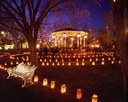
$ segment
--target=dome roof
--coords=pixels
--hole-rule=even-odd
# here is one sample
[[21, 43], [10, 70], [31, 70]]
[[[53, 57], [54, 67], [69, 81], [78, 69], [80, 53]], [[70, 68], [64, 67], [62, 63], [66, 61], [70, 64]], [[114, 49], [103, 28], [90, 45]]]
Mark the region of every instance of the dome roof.
[[55, 32], [62, 31], [80, 31], [80, 30], [72, 28], [67, 28], [63, 29], [55, 31]]

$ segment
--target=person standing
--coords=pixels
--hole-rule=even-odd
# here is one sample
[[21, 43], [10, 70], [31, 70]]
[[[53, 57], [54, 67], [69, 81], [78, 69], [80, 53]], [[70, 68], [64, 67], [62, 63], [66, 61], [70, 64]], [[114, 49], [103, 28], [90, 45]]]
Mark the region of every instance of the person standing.
[[43, 56], [47, 58], [48, 50], [49, 49], [45, 46], [43, 50], [44, 54], [45, 55]]

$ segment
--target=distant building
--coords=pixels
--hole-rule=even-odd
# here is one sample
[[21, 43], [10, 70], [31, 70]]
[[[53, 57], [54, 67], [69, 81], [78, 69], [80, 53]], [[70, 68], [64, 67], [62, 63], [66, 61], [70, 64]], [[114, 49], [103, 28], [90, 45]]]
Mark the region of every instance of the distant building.
[[80, 48], [80, 47], [84, 48], [85, 47], [87, 42], [86, 41], [88, 36], [88, 32], [82, 31], [77, 29], [69, 28], [65, 28], [67, 29], [63, 29], [53, 32], [52, 35], [53, 46], [61, 47], [74, 48]]

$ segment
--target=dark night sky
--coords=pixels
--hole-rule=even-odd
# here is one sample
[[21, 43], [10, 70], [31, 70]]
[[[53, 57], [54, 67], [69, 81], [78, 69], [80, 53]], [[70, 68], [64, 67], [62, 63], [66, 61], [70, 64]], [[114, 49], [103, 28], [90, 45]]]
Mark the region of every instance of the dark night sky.
[[[83, 4], [85, 3], [84, 0], [82, 1], [84, 2], [79, 2], [81, 1], [83, 0], [77, 0], [79, 1], [78, 3], [80, 4], [75, 4], [80, 6], [78, 7], [86, 6], [87, 9], [89, 13], [89, 16], [84, 18], [84, 19], [79, 17], [79, 12], [75, 20], [76, 23], [76, 21], [79, 22], [79, 26], [83, 26], [84, 24], [88, 24], [89, 26], [89, 28], [94, 27], [99, 28], [103, 28], [105, 25], [103, 21], [102, 20], [102, 15], [105, 13], [110, 11], [111, 10], [108, 0], [103, 0], [100, 5], [95, 4], [91, 3], [91, 2], [86, 5], [87, 4]], [[72, 19], [71, 17], [70, 19], [71, 14], [70, 16], [71, 12], [63, 14], [61, 17], [55, 17], [54, 19], [54, 16], [51, 16], [51, 22], [55, 23], [56, 21], [58, 20], [62, 22], [60, 23], [66, 22], [70, 24], [70, 23]], [[55, 20], [56, 18], [57, 20]], [[73, 25], [72, 23], [71, 25]]]
[[[79, 7], [83, 7], [84, 9], [84, 6], [86, 6], [85, 8], [87, 8], [82, 10], [85, 11], [87, 9], [87, 10], [89, 13], [90, 14], [86, 17], [87, 16], [80, 17], [80, 13], [78, 11], [78, 15], [76, 12], [76, 18], [75, 16], [73, 12], [74, 11], [70, 11], [62, 14], [61, 16], [57, 14], [58, 15], [52, 14], [50, 14], [50, 18], [48, 18], [48, 22], [50, 23], [50, 27], [51, 26], [55, 24], [60, 25], [56, 27], [55, 26], [51, 27], [54, 28], [50, 30], [49, 28], [47, 29], [45, 29], [48, 34], [48, 31], [51, 35], [51, 32], [62, 29], [66, 28], [68, 24], [71, 24], [71, 27], [77, 29], [84, 30], [84, 26], [87, 25], [88, 25], [88, 28], [93, 30], [93, 28], [99, 29], [100, 28], [104, 28], [105, 26], [105, 24], [102, 19], [103, 14], [107, 13], [107, 12], [111, 11], [111, 10], [108, 0], [102, 0], [102, 1], [99, 5], [91, 3], [90, 1], [90, 3], [86, 3], [85, 0], [75, 0], [78, 2], [74, 3], [77, 5], [75, 6], [79, 5]], [[96, 33], [97, 32], [93, 32], [95, 36]], [[76, 23], [79, 26], [75, 26]], [[73, 24], [72, 21], [72, 20], [74, 20]], [[73, 10], [76, 11], [76, 10], [77, 9]], [[84, 2], [81, 2], [82, 1]]]
[[91, 4], [90, 5], [89, 9], [90, 13], [90, 17], [87, 19], [90, 19], [90, 25], [89, 23], [90, 27], [93, 26], [97, 28], [101, 28], [105, 26], [104, 22], [102, 20], [102, 15], [106, 12], [110, 11], [111, 10], [108, 0], [104, 0], [102, 4], [99, 6], [95, 6]]

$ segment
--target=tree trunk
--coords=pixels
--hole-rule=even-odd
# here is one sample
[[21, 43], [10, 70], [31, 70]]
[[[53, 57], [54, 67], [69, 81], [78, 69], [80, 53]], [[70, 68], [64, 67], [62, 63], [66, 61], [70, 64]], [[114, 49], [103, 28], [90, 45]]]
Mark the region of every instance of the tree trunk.
[[[124, 90], [126, 94], [127, 97], [128, 95], [128, 46], [127, 48], [128, 42], [128, 38], [127, 41], [125, 37], [126, 37], [125, 35], [124, 38], [123, 38], [119, 40], [117, 40], [118, 49], [120, 57], [122, 70], [124, 77], [124, 82], [125, 90]], [[120, 31], [118, 30], [117, 29], [118, 33], [122, 34], [120, 33], [122, 32], [118, 32]]]
[[33, 41], [29, 42], [29, 46], [30, 54], [30, 63], [34, 65], [38, 66], [38, 62], [36, 52], [36, 42], [31, 42]]
[[128, 101], [128, 99], [126, 99], [128, 95], [128, 36], [125, 32], [124, 17], [123, 13], [125, 12], [113, 12], [114, 20], [115, 28], [116, 38], [116, 42], [118, 49], [120, 57], [122, 70], [123, 75], [124, 79], [124, 89], [125, 87], [124, 91], [125, 101]]

